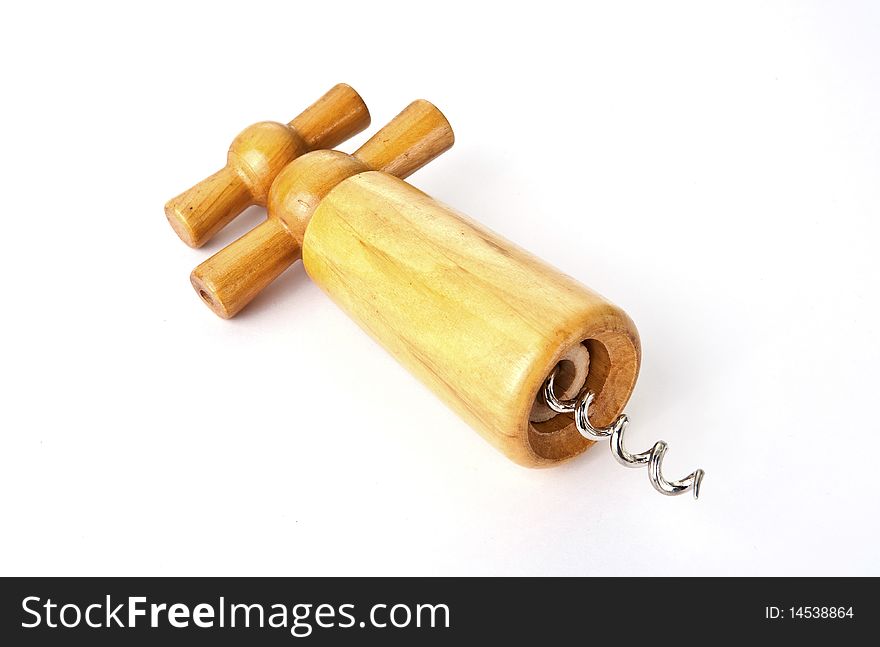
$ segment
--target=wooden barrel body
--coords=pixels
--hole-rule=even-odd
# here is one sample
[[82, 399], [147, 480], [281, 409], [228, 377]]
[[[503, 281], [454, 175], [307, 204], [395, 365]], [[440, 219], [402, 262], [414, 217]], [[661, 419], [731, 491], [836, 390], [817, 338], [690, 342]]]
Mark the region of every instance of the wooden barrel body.
[[307, 226], [302, 246], [303, 263], [309, 276], [367, 332], [499, 450], [518, 463], [534, 467], [551, 465], [580, 453], [591, 444], [578, 433], [571, 418], [563, 414], [542, 422], [530, 422], [530, 413], [543, 382], [564, 355], [583, 342], [590, 354], [586, 385], [598, 394], [590, 415], [596, 425], [606, 425], [624, 408], [636, 381], [640, 358], [639, 336], [630, 318], [619, 308], [585, 286], [479, 224], [389, 174], [372, 171], [346, 178], [324, 197]]

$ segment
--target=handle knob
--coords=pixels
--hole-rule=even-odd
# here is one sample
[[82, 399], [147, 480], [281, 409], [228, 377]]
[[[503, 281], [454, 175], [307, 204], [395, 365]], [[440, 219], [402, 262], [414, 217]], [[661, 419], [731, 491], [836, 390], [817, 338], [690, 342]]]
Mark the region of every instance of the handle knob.
[[230, 147], [225, 167], [168, 202], [165, 207], [165, 212], [171, 226], [182, 240], [193, 248], [202, 246], [250, 205], [265, 204], [273, 180], [288, 163], [311, 150], [335, 146], [366, 128], [370, 122], [369, 111], [358, 93], [346, 84], [338, 84], [288, 124], [273, 122], [261, 122], [248, 127], [237, 136]]
[[191, 274], [191, 283], [207, 305], [220, 317], [230, 318], [242, 310], [254, 297], [301, 257], [301, 246], [306, 227], [315, 209], [332, 188], [347, 178], [365, 171], [380, 170], [404, 178], [449, 149], [454, 143], [453, 132], [443, 113], [427, 100], [416, 100], [377, 133], [353, 155], [332, 151], [318, 151], [305, 155], [288, 165], [277, 177], [271, 188], [267, 220], [195, 268]]

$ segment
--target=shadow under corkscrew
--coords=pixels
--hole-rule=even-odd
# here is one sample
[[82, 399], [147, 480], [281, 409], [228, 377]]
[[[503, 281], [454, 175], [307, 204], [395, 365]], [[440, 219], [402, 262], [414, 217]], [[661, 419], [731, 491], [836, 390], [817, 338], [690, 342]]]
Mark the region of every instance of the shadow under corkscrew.
[[647, 464], [649, 469], [649, 480], [656, 491], [667, 496], [676, 496], [692, 490], [696, 500], [699, 495], [701, 483], [705, 473], [702, 469], [698, 469], [683, 479], [676, 481], [667, 481], [662, 474], [662, 459], [669, 446], [665, 441], [657, 441], [650, 450], [636, 454], [629, 453], [623, 446], [623, 435], [629, 420], [625, 414], [620, 414], [608, 427], [596, 428], [590, 423], [588, 415], [590, 406], [595, 396], [593, 392], [585, 389], [576, 397], [570, 400], [560, 400], [556, 395], [554, 389], [554, 380], [559, 370], [557, 366], [546, 380], [543, 390], [543, 396], [549, 408], [558, 413], [574, 413], [576, 427], [581, 435], [590, 440], [601, 440], [610, 437], [610, 447], [613, 455], [618, 462], [625, 467], [636, 468]]

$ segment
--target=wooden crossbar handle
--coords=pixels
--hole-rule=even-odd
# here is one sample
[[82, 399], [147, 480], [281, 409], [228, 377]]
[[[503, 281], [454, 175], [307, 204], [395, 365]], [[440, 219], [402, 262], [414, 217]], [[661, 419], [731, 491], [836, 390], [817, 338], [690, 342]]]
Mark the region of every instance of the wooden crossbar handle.
[[356, 91], [346, 84], [338, 84], [288, 124], [273, 122], [261, 122], [248, 127], [236, 137], [229, 149], [225, 167], [168, 202], [164, 209], [170, 224], [181, 239], [193, 248], [202, 246], [251, 204], [265, 205], [272, 182], [281, 170], [294, 159], [312, 150], [334, 147], [369, 126], [370, 116], [367, 107]]
[[345, 179], [362, 172], [377, 170], [404, 178], [450, 148], [455, 143], [452, 129], [443, 114], [430, 101], [418, 100], [412, 103], [352, 155], [334, 151], [316, 151], [299, 157], [279, 173], [269, 192], [267, 220], [195, 268], [190, 277], [193, 286], [205, 303], [220, 317], [229, 318], [237, 314], [264, 288], [301, 257], [302, 243], [306, 228], [313, 212], [330, 190]]

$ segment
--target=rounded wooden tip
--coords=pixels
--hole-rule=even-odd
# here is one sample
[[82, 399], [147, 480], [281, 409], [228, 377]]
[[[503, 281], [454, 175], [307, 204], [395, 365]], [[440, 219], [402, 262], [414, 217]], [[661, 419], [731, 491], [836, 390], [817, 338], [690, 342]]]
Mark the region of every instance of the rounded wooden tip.
[[165, 214], [168, 221], [174, 231], [181, 240], [190, 247], [197, 248], [204, 244], [205, 240], [200, 240], [196, 233], [192, 228], [183, 212], [181, 212], [186, 210], [175, 200], [170, 200], [165, 206]]
[[270, 218], [196, 267], [190, 275], [191, 284], [202, 300], [214, 313], [225, 319], [235, 316], [260, 292], [300, 257], [300, 246], [278, 220]]
[[233, 168], [225, 167], [219, 171], [166, 203], [165, 208], [166, 217], [177, 235], [188, 245], [195, 248], [200, 247], [210, 240], [213, 236], [253, 202], [251, 192]]
[[288, 124], [303, 138], [310, 150], [334, 148], [351, 137], [367, 128], [371, 122], [369, 110], [360, 95], [351, 86], [340, 82]]
[[405, 178], [450, 148], [454, 143], [454, 134], [451, 126], [441, 111], [429, 101], [422, 99], [414, 101], [355, 152], [354, 156], [368, 164], [372, 169], [385, 172], [400, 178]]
[[230, 311], [229, 307], [218, 297], [218, 291], [211, 280], [209, 276], [202, 275], [197, 268], [190, 274], [190, 281], [194, 289], [206, 305], [218, 316], [224, 319], [229, 319], [233, 317], [235, 312]]

